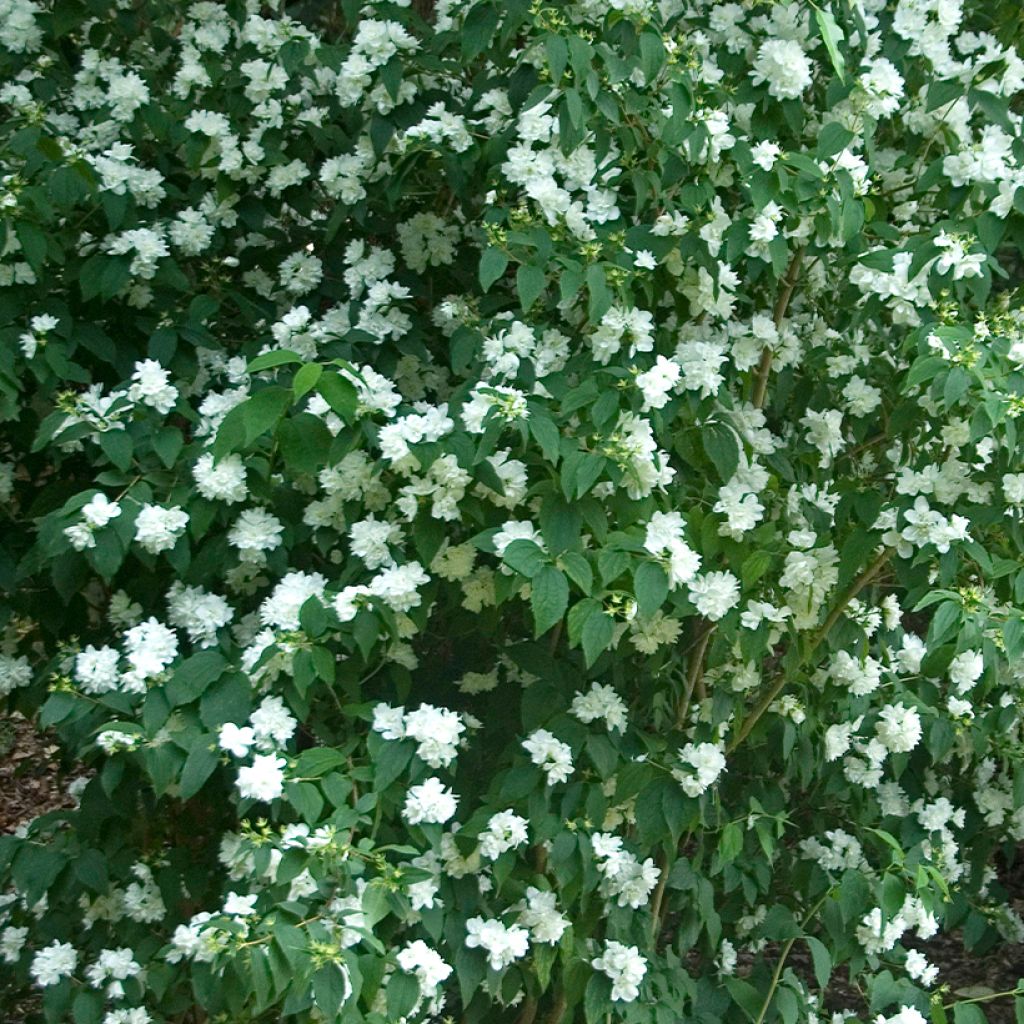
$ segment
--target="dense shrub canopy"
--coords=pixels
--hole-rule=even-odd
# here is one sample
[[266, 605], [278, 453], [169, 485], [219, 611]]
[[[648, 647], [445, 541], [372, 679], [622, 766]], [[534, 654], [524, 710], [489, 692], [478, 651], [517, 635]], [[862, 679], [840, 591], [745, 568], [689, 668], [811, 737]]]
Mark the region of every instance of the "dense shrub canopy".
[[456, 1021], [825, 1023], [828, 980], [846, 970], [863, 997], [850, 1017], [915, 1024], [954, 1000], [916, 944], [946, 927], [977, 949], [1024, 934], [996, 879], [995, 862], [1023, 838], [1024, 466], [1016, 421], [1024, 406], [1024, 320], [1017, 309], [1024, 184], [1018, 5], [1010, 0], [855, 0], [723, 3], [701, 0], [340, 2], [0, 0], [0, 640], [0, 694], [56, 732], [75, 769], [76, 808], [47, 814], [0, 842], [0, 999], [35, 989], [48, 1021], [101, 1024]]

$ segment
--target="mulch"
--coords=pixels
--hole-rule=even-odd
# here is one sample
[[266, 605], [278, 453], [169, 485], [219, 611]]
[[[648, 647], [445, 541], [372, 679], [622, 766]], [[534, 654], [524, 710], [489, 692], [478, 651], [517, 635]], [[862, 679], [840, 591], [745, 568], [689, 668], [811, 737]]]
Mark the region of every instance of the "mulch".
[[38, 732], [33, 724], [17, 713], [0, 716], [0, 834], [14, 832], [18, 826], [39, 815], [58, 808], [73, 806], [73, 802], [66, 793], [66, 780], [62, 778], [59, 760], [59, 748], [51, 736]]

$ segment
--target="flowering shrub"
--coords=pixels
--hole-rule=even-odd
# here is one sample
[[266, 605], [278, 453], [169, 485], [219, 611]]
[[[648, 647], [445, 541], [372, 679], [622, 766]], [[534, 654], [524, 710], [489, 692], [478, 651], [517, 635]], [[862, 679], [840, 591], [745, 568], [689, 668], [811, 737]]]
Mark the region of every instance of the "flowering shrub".
[[[976, 950], [1024, 936], [994, 870], [1024, 836], [1021, 717], [1024, 686], [1024, 470], [1016, 421], [1024, 406], [1024, 319], [1015, 302], [1024, 209], [1018, 5], [1010, 0], [859, 0], [723, 3], [699, 0], [339, 2], [0, 0], [0, 326], [2, 694], [55, 732], [77, 770], [75, 808], [46, 814], [0, 842], [0, 941], [5, 999], [32, 988], [53, 1024], [212, 1022], [704, 1022], [945, 1021], [954, 998], [916, 943], [948, 928]], [[863, 1002], [833, 1016], [823, 996], [836, 972], [853, 979]], [[955, 1021], [983, 1020], [979, 1003], [963, 1003]]]

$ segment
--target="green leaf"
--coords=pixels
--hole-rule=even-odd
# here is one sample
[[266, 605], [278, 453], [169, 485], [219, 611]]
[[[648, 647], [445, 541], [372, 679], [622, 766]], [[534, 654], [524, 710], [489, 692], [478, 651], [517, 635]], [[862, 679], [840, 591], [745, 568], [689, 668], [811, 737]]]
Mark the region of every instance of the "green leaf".
[[724, 981], [727, 989], [734, 1002], [738, 1005], [751, 1021], [756, 1020], [760, 1013], [761, 1007], [764, 1001], [764, 996], [760, 991], [746, 981], [736, 977], [726, 977]]
[[608, 289], [604, 269], [599, 264], [591, 264], [586, 271], [586, 280], [589, 294], [588, 319], [592, 322], [598, 321], [610, 307], [612, 303], [612, 295]]
[[587, 983], [584, 998], [584, 1015], [586, 1024], [604, 1024], [606, 1013], [610, 1007], [610, 984], [608, 978], [600, 973], [594, 973]]
[[719, 422], [713, 422], [704, 426], [701, 431], [701, 439], [704, 450], [715, 466], [723, 482], [729, 482], [738, 467], [740, 451], [738, 439], [734, 431], [726, 424]]
[[644, 561], [638, 565], [634, 571], [634, 586], [640, 615], [645, 618], [650, 618], [664, 603], [668, 595], [668, 579], [662, 567], [654, 561]]
[[812, 958], [815, 978], [819, 987], [823, 992], [827, 987], [832, 973], [832, 957], [824, 943], [812, 936], [805, 936]]
[[956, 1003], [953, 1008], [953, 1018], [954, 1024], [987, 1024], [987, 1017], [977, 1004], [965, 1003]]
[[313, 974], [313, 997], [316, 1005], [324, 1015], [326, 1022], [338, 1021], [348, 993], [349, 985], [340, 965], [335, 963], [326, 963]]
[[190, 750], [183, 767], [179, 787], [179, 794], [182, 800], [188, 800], [200, 791], [218, 764], [220, 754], [213, 737], [207, 734], [202, 734], [196, 738]]
[[641, 69], [648, 84], [654, 80], [664, 64], [666, 59], [665, 48], [659, 35], [654, 32], [644, 32], [640, 37]]
[[502, 556], [503, 561], [522, 575], [532, 579], [549, 561], [547, 556], [536, 543], [530, 540], [521, 538], [514, 540], [507, 545]]
[[331, 372], [322, 374], [317, 383], [317, 389], [322, 397], [327, 401], [333, 411], [347, 423], [353, 422], [358, 404], [358, 394], [354, 385], [346, 378], [337, 373]]
[[178, 457], [184, 445], [184, 439], [181, 431], [177, 427], [169, 426], [156, 433], [151, 442], [153, 449], [165, 467], [169, 469], [173, 468]]
[[546, 275], [541, 267], [530, 265], [523, 265], [518, 268], [516, 276], [517, 291], [522, 309], [525, 313], [530, 309], [544, 289], [546, 282]]
[[215, 650], [203, 650], [184, 660], [175, 668], [174, 673], [166, 686], [166, 695], [171, 706], [175, 707], [187, 704], [199, 698], [211, 683], [220, 678], [229, 665], [221, 653]]
[[833, 67], [840, 82], [845, 83], [845, 59], [839, 48], [839, 44], [844, 38], [844, 33], [837, 23], [829, 8], [822, 9], [815, 7], [814, 11], [817, 24]]
[[497, 26], [499, 19], [499, 12], [495, 6], [488, 4], [479, 4], [471, 8], [464, 21], [461, 40], [462, 56], [468, 61], [472, 60], [486, 49]]
[[560, 82], [568, 60], [568, 46], [565, 39], [557, 34], [551, 33], [545, 37], [544, 43], [551, 75], [552, 84], [556, 85]]
[[247, 373], [254, 373], [284, 365], [303, 362], [302, 358], [296, 352], [289, 350], [280, 349], [262, 354], [251, 361], [247, 367]]
[[292, 387], [296, 402], [303, 397], [316, 386], [323, 372], [323, 366], [318, 363], [309, 363], [302, 366], [295, 374]]
[[212, 449], [214, 456], [218, 458], [237, 448], [250, 446], [257, 439], [274, 426], [291, 404], [292, 395], [290, 390], [279, 386], [272, 386], [257, 392], [251, 397], [229, 411], [222, 423]]
[[587, 617], [582, 627], [581, 638], [586, 666], [590, 667], [610, 644], [614, 633], [614, 620], [604, 612], [600, 611]]
[[567, 574], [580, 588], [584, 594], [590, 594], [594, 584], [593, 572], [589, 563], [583, 554], [569, 551], [559, 556], [559, 563]]
[[939, 606], [933, 617], [929, 627], [928, 636], [929, 648], [939, 645], [953, 634], [961, 621], [962, 609], [958, 602], [952, 601], [947, 601]]
[[575, 647], [581, 643], [583, 629], [590, 616], [602, 611], [602, 605], [599, 600], [588, 598], [578, 602], [569, 610], [567, 622], [570, 646]]
[[112, 463], [119, 469], [126, 472], [131, 468], [134, 451], [133, 443], [130, 435], [125, 430], [109, 430], [101, 433], [99, 438], [100, 446]]
[[535, 626], [535, 635], [539, 637], [561, 621], [568, 607], [569, 591], [568, 581], [563, 573], [553, 565], [545, 565], [532, 577], [531, 603]]
[[546, 461], [556, 467], [560, 454], [560, 431], [554, 422], [546, 415], [531, 412], [527, 422], [531, 434], [541, 447], [542, 452]]
[[741, 853], [744, 843], [743, 829], [737, 822], [729, 822], [724, 826], [718, 846], [718, 854], [720, 862], [724, 864], [733, 861]]
[[283, 419], [278, 426], [277, 437], [282, 457], [288, 469], [297, 474], [313, 475], [327, 464], [327, 455], [333, 439], [331, 433], [322, 419], [310, 413], [303, 412], [289, 418]]
[[479, 267], [479, 279], [482, 289], [486, 293], [497, 280], [501, 278], [508, 266], [509, 258], [503, 251], [493, 248], [487, 248], [481, 255]]
[[289, 803], [294, 807], [308, 824], [315, 825], [318, 821], [324, 806], [324, 799], [318, 787], [310, 782], [290, 782], [285, 785], [285, 794]]
[[853, 133], [836, 121], [829, 121], [818, 135], [816, 151], [819, 159], [826, 159], [844, 150], [855, 137]]

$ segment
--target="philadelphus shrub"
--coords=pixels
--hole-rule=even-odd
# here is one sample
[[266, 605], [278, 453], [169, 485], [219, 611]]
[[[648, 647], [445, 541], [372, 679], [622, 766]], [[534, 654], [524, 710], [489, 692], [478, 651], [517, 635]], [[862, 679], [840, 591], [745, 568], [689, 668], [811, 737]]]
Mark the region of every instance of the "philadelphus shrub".
[[[52, 1024], [496, 1022], [942, 1022], [955, 999], [919, 941], [958, 928], [971, 949], [1024, 938], [995, 870], [1024, 835], [1021, 716], [1024, 687], [1024, 471], [1017, 420], [1024, 407], [1024, 317], [1015, 301], [1024, 223], [1023, 65], [1015, 0], [858, 0], [722, 3], [700, 0], [342, 2], [0, 0], [0, 455], [1, 691], [11, 705], [55, 730], [73, 773], [68, 803], [0, 841], [0, 944], [5, 1002], [34, 993]], [[825, 991], [838, 971], [864, 998], [846, 1007]], [[955, 1020], [983, 1019], [973, 1002]]]

